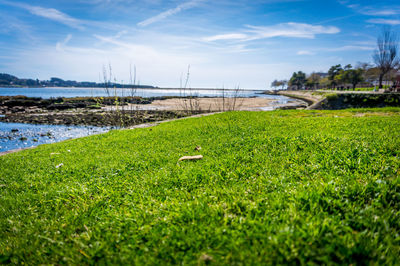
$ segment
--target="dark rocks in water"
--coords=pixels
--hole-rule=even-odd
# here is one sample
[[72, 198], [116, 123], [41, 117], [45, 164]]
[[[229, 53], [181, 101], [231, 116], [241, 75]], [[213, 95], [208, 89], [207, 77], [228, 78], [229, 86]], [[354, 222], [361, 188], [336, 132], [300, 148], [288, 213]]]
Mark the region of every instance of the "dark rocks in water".
[[[102, 110], [96, 111], [91, 107], [100, 108], [106, 105], [114, 106], [117, 101], [120, 107], [129, 103], [142, 104], [149, 104], [156, 100], [165, 99], [170, 97], [155, 97], [151, 98], [131, 97], [122, 97], [117, 99], [113, 97], [92, 98], [88, 97], [64, 98], [51, 99], [31, 98], [20, 96], [10, 97], [12, 96], [0, 96], [0, 113], [5, 114], [0, 116], [0, 122], [40, 124], [61, 125], [79, 125], [102, 126], [113, 126], [122, 127], [176, 118], [187, 116], [184, 112], [176, 111], [152, 110], [121, 110], [116, 111], [108, 110]], [[47, 136], [45, 133], [41, 138]]]
[[26, 141], [28, 139], [25, 137], [20, 137], [19, 140], [22, 141]]
[[34, 138], [36, 139], [33, 139], [33, 142], [38, 142], [38, 139]]
[[11, 129], [11, 132], [15, 133], [13, 132], [18, 132], [20, 130], [16, 129]]
[[102, 106], [113, 106], [117, 103], [121, 106], [129, 104], [151, 104], [155, 100], [162, 100], [176, 97], [168, 97], [164, 96], [156, 97], [144, 98], [136, 96], [132, 97], [93, 97], [57, 98], [44, 99], [37, 97], [15, 96], [0, 96], [0, 112], [5, 113], [8, 111], [13, 113], [20, 112], [25, 112], [31, 109], [39, 108], [47, 110], [64, 110], [82, 108], [89, 110], [94, 109], [101, 109]]
[[46, 109], [49, 110], [63, 110], [79, 108], [86, 108], [87, 106], [87, 104], [83, 102], [79, 102], [75, 103], [68, 103], [52, 104], [47, 106]]

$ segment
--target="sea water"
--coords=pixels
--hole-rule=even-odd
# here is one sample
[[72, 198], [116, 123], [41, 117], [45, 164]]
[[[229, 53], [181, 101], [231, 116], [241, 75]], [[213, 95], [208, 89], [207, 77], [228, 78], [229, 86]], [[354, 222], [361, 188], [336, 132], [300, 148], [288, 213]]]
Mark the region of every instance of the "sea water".
[[77, 97], [89, 97], [122, 96], [137, 96], [145, 98], [167, 96], [180, 96], [178, 97], [187, 96], [210, 97], [231, 97], [235, 96], [242, 97], [261, 97], [270, 98], [271, 95], [259, 94], [263, 91], [249, 90], [223, 90], [201, 89], [143, 89], [139, 88], [134, 90], [128, 89], [114, 89], [112, 88], [107, 91], [103, 88], [64, 88], [58, 87], [54, 88], [46, 87], [42, 88], [0, 88], [0, 96], [10, 96], [23, 95], [29, 97], [40, 97], [44, 99], [62, 97], [68, 98]]
[[36, 146], [42, 144], [52, 143], [74, 138], [77, 138], [109, 131], [111, 127], [78, 126], [48, 125], [39, 125], [16, 123], [4, 123], [0, 122], [0, 152], [11, 150]]

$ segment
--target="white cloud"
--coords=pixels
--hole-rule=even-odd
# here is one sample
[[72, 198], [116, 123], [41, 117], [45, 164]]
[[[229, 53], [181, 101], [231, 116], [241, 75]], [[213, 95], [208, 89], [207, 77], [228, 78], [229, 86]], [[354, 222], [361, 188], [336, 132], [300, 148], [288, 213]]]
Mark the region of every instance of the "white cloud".
[[68, 34], [66, 38], [61, 42], [57, 42], [56, 46], [56, 50], [59, 51], [64, 51], [64, 45], [65, 47], [72, 38], [72, 35], [70, 34]]
[[24, 9], [28, 11], [32, 14], [34, 15], [43, 17], [63, 24], [80, 30], [84, 29], [85, 28], [81, 25], [85, 23], [81, 20], [72, 17], [56, 9], [52, 8], [45, 8], [37, 6], [34, 6], [22, 3], [5, 1], [0, 1], [1, 4], [18, 7]]
[[325, 50], [329, 51], [370, 51], [375, 49], [374, 47], [370, 46], [364, 46], [352, 45], [349, 45], [345, 46], [333, 48], [329, 48]]
[[2, 4], [16, 7], [27, 10], [29, 12], [34, 15], [49, 19], [50, 20], [55, 21], [68, 26], [75, 29], [84, 30], [86, 26], [93, 27], [97, 27], [109, 29], [114, 30], [121, 30], [122, 28], [126, 28], [126, 26], [122, 26], [117, 24], [99, 21], [95, 21], [79, 19], [70, 16], [56, 9], [52, 8], [46, 8], [38, 6], [33, 6], [28, 4], [16, 2], [12, 2], [3, 0], [0, 0], [0, 4]]
[[329, 26], [314, 25], [301, 23], [288, 22], [290, 23], [284, 23], [273, 26], [262, 27], [256, 26], [248, 26], [251, 30], [249, 31], [257, 34], [256, 38], [286, 37], [301, 38], [308, 38], [310, 39], [315, 38], [315, 35], [320, 34], [335, 34], [341, 32], [337, 27]]
[[359, 10], [359, 12], [365, 15], [374, 16], [391, 16], [396, 15], [400, 13], [400, 10], [395, 8], [385, 9], [378, 10], [373, 8], [367, 8]]
[[302, 50], [300, 51], [299, 52], [298, 50], [297, 55], [315, 55], [315, 53], [310, 51]]
[[162, 20], [168, 17], [176, 14], [180, 12], [194, 7], [198, 5], [198, 3], [202, 1], [200, 0], [194, 0], [181, 4], [176, 7], [163, 12], [157, 15], [140, 22], [136, 24], [141, 27], [144, 27]]
[[270, 38], [277, 37], [305, 38], [312, 39], [318, 34], [335, 34], [341, 32], [337, 27], [329, 26], [314, 25], [301, 23], [288, 22], [290, 23], [283, 23], [271, 26], [257, 26], [247, 25], [247, 29], [243, 30], [239, 33], [235, 33], [223, 34], [203, 38], [204, 41], [232, 40], [236, 40], [247, 41]]
[[351, 3], [348, 2], [350, 1], [339, 1], [339, 3], [346, 6], [346, 7], [351, 9], [358, 13], [369, 16], [392, 16], [400, 14], [400, 6], [384, 6], [380, 3], [377, 0], [377, 5], [373, 5], [363, 6], [359, 4]]
[[392, 19], [371, 19], [367, 21], [368, 23], [379, 24], [396, 25], [400, 25], [400, 20]]
[[237, 39], [239, 40], [248, 38], [248, 35], [240, 33], [234, 33], [230, 34], [224, 34], [207, 37], [202, 40], [209, 42], [223, 40], [233, 40]]
[[45, 8], [34, 6], [30, 6], [26, 5], [26, 9], [33, 14], [39, 16], [64, 24], [73, 28], [80, 29], [84, 29], [84, 27], [80, 24], [84, 24], [81, 21], [70, 16], [55, 9], [51, 8]]
[[203, 50], [194, 48], [176, 51], [157, 44], [147, 45], [139, 45], [137, 39], [133, 37], [122, 40], [111, 37], [97, 35], [96, 38], [101, 41], [92, 47], [82, 46], [71, 46], [68, 41], [72, 40], [69, 36], [59, 42], [58, 49], [54, 45], [50, 46], [33, 47], [26, 49], [19, 49], [10, 54], [12, 58], [2, 62], [1, 66], [18, 76], [37, 77], [42, 80], [54, 76], [59, 76], [65, 79], [98, 81], [102, 66], [111, 63], [113, 71], [118, 81], [129, 80], [129, 67], [130, 63], [137, 65], [139, 83], [165, 87], [179, 87], [181, 73], [185, 73], [187, 66], [191, 64], [191, 75], [190, 82], [195, 87], [219, 87], [224, 84], [226, 88], [233, 88], [239, 84], [243, 84], [242, 88], [265, 88], [271, 82], [268, 80], [284, 75], [281, 73], [288, 73], [292, 72], [293, 65], [265, 64], [250, 61], [247, 54], [238, 54], [238, 58], [230, 53], [223, 53], [218, 50]]

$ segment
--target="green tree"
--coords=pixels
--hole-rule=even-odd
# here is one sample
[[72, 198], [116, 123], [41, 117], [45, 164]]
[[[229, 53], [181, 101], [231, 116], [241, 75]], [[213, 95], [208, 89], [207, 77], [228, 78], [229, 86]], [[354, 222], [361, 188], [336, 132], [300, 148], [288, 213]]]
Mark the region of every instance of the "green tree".
[[313, 73], [309, 75], [306, 82], [306, 86], [313, 89], [318, 89], [319, 85], [320, 85], [321, 77], [320, 75], [314, 72]]
[[272, 89], [273, 88], [276, 88], [280, 86], [281, 85], [279, 81], [278, 80], [274, 80], [271, 84]]
[[286, 85], [287, 85], [288, 81], [286, 80], [275, 80], [271, 83], [271, 87], [274, 88], [276, 88], [281, 86], [283, 90]]
[[336, 77], [339, 75], [340, 75], [343, 70], [341, 64], [340, 64], [333, 66], [329, 69], [328, 74], [328, 78], [331, 84], [331, 88], [333, 88], [337, 86], [340, 81], [341, 77]]
[[353, 91], [356, 88], [357, 84], [363, 81], [364, 80], [363, 75], [363, 69], [349, 69], [344, 71], [343, 76], [344, 81], [348, 83], [351, 83], [353, 87]]
[[296, 72], [298, 73], [294, 72], [290, 80], [289, 81], [289, 86], [296, 86], [298, 90], [299, 89], [303, 89], [304, 85], [306, 81], [306, 74], [304, 72], [300, 71]]
[[282, 86], [282, 91], [288, 84], [288, 80], [280, 80], [280, 86]]
[[356, 69], [362, 69], [363, 71], [363, 82], [366, 82], [371, 84], [371, 87], [374, 82], [378, 80], [380, 71], [379, 68], [375, 67], [372, 64], [363, 62], [359, 62], [356, 66]]

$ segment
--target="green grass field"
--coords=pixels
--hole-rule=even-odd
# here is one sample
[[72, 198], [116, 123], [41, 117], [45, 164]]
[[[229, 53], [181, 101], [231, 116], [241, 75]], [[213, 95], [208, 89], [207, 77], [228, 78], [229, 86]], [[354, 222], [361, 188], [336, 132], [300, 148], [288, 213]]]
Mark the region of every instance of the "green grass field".
[[[29, 264], [157, 264], [246, 264], [366, 264], [391, 265], [400, 263], [400, 108], [324, 111], [232, 112], [165, 123], [152, 128], [114, 131], [104, 134], [48, 145], [0, 157], [0, 263]], [[176, 162], [181, 156], [203, 154], [204, 160]], [[194, 151], [196, 146], [202, 146], [200, 151]]]

